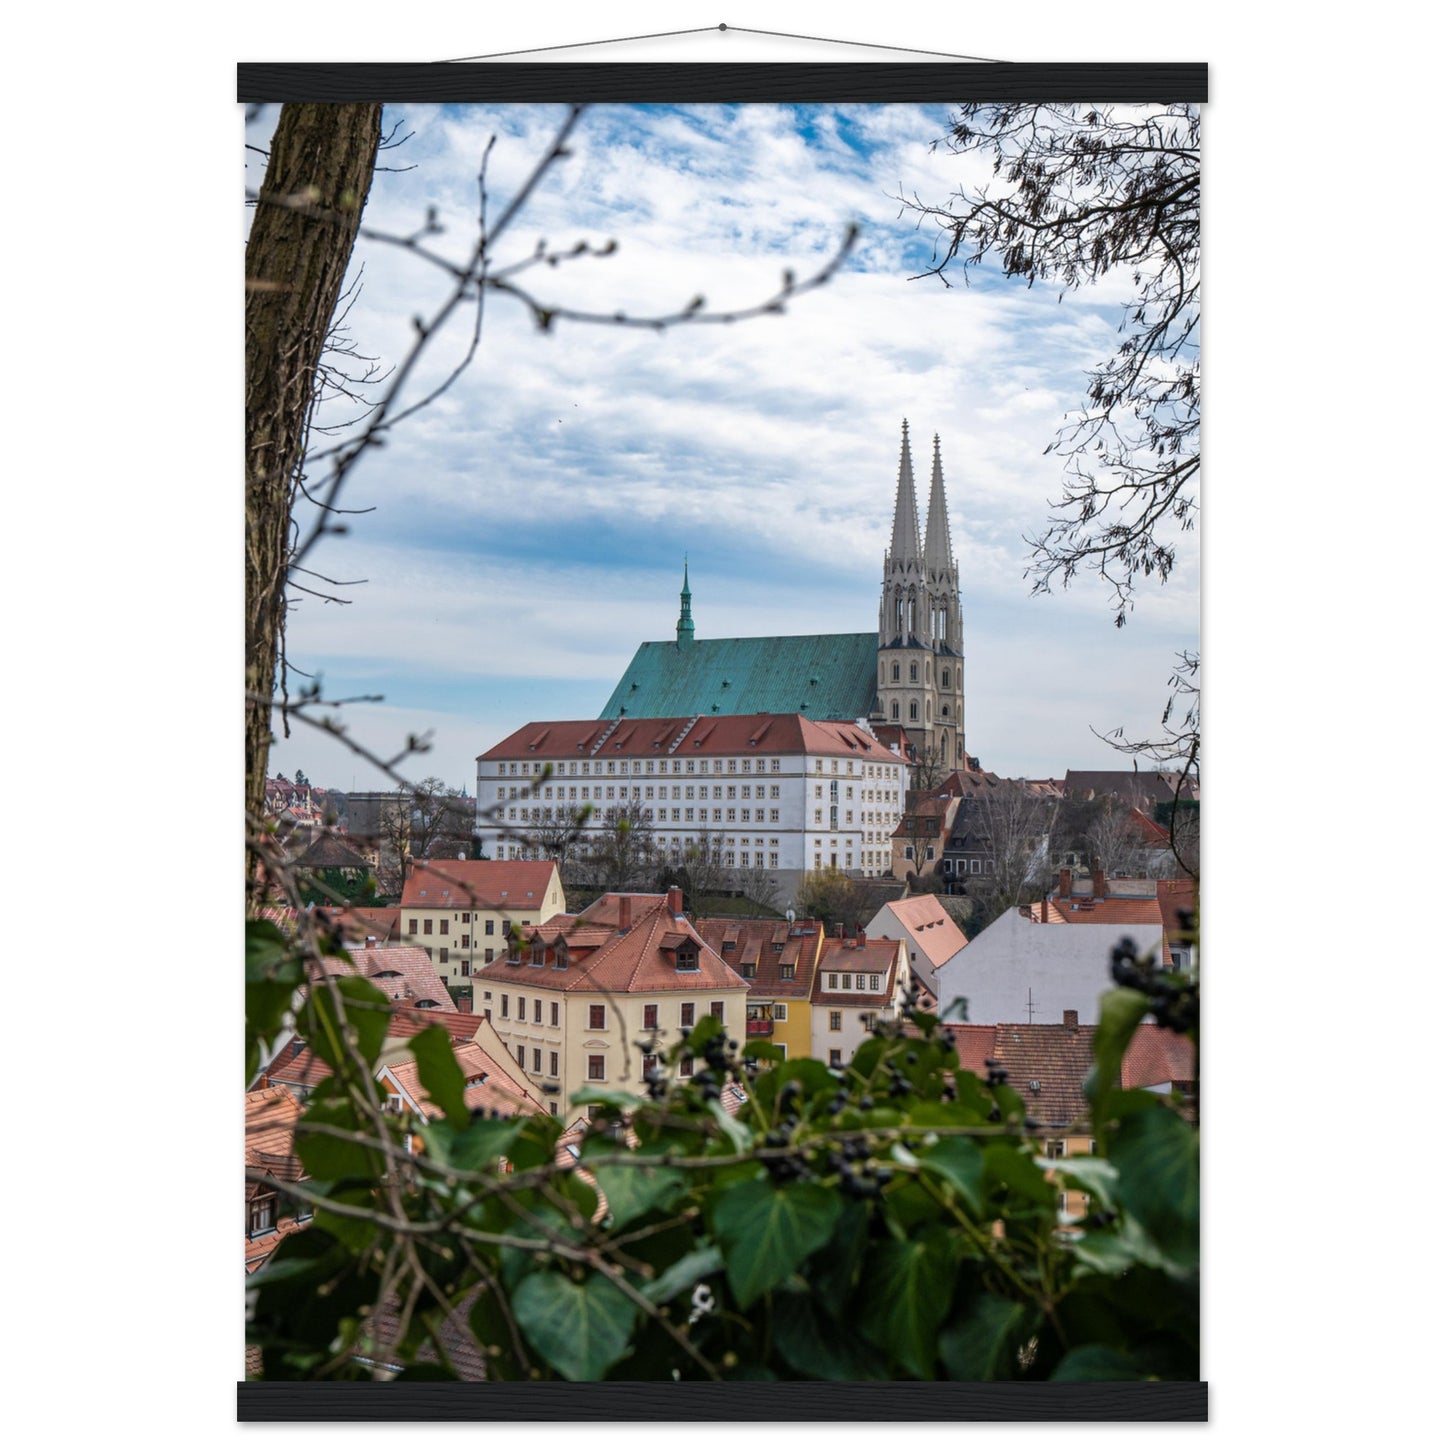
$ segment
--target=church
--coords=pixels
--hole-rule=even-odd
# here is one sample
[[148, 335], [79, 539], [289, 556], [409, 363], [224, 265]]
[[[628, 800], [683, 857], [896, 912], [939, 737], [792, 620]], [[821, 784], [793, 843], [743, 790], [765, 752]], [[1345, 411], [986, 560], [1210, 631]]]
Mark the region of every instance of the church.
[[603, 719], [793, 714], [817, 722], [866, 721], [881, 740], [898, 743], [906, 755], [947, 772], [967, 767], [964, 726], [964, 663], [957, 563], [952, 551], [939, 438], [934, 437], [926, 526], [921, 535], [908, 425], [903, 423], [891, 538], [884, 560], [877, 632], [720, 639], [696, 638], [686, 566], [674, 639], [642, 643], [599, 716]]

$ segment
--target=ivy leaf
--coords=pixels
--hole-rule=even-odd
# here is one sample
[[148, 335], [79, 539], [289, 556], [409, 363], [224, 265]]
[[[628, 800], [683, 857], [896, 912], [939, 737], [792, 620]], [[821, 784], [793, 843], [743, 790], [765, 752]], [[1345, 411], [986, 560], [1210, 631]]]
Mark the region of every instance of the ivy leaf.
[[315, 982], [310, 989], [309, 1002], [316, 1015], [309, 1041], [316, 1054], [340, 1075], [347, 1076], [352, 1072], [350, 1056], [343, 1043], [348, 1032], [354, 1032], [357, 1050], [368, 1067], [375, 1065], [386, 1037], [391, 1005], [382, 992], [366, 980], [357, 976]]
[[457, 1062], [449, 1033], [439, 1025], [431, 1025], [412, 1037], [408, 1047], [417, 1061], [420, 1083], [431, 1101], [443, 1110], [448, 1122], [458, 1129], [466, 1128], [469, 1118], [469, 1111], [464, 1102], [465, 1077]]
[[1099, 1022], [1093, 1041], [1094, 1066], [1085, 1080], [1084, 1089], [1091, 1105], [1095, 1138], [1102, 1140], [1106, 1137], [1104, 1125], [1113, 1116], [1112, 1101], [1117, 1092], [1123, 1056], [1138, 1026], [1149, 1010], [1149, 998], [1138, 990], [1119, 988], [1107, 992], [1100, 997]]
[[941, 1334], [938, 1343], [939, 1355], [951, 1379], [977, 1381], [1011, 1379], [1017, 1372], [1018, 1347], [1028, 1336], [1030, 1310], [1024, 1304], [980, 1291], [969, 1296], [964, 1308]]
[[776, 1348], [789, 1367], [803, 1378], [842, 1381], [888, 1378], [878, 1354], [865, 1346], [851, 1325], [837, 1326], [818, 1308], [810, 1294], [781, 1292], [773, 1300], [772, 1323]]
[[934, 1379], [934, 1361], [938, 1347], [938, 1329], [947, 1313], [959, 1264], [941, 1233], [932, 1233], [916, 1239], [886, 1241], [871, 1252], [862, 1285], [863, 1307], [858, 1324], [864, 1336], [899, 1362], [910, 1374], [922, 1379]]
[[1106, 1158], [1081, 1155], [1058, 1160], [1044, 1160], [1039, 1163], [1055, 1173], [1060, 1180], [1085, 1191], [1097, 1201], [1102, 1209], [1114, 1208], [1118, 1172], [1115, 1164]]
[[606, 1201], [613, 1228], [621, 1228], [651, 1211], [669, 1206], [683, 1189], [684, 1181], [681, 1171], [645, 1165], [638, 1166], [598, 1165], [591, 1170]]
[[736, 1152], [741, 1153], [747, 1152], [752, 1142], [752, 1135], [745, 1125], [727, 1113], [720, 1101], [714, 1099], [709, 1102], [709, 1110], [725, 1136]]
[[978, 1217], [983, 1211], [983, 1179], [985, 1162], [983, 1152], [971, 1139], [960, 1137], [944, 1138], [924, 1153], [918, 1155], [918, 1164], [925, 1171], [943, 1178], [957, 1191], [971, 1214]]
[[1132, 1358], [1108, 1346], [1100, 1344], [1086, 1344], [1068, 1351], [1050, 1376], [1055, 1381], [1139, 1380], [1151, 1377]]
[[724, 1253], [728, 1279], [740, 1307], [746, 1309], [757, 1297], [786, 1280], [806, 1257], [828, 1241], [842, 1205], [836, 1193], [813, 1182], [796, 1182], [778, 1190], [766, 1179], [758, 1178], [731, 1186], [715, 1204], [712, 1223]]
[[1022, 1152], [1015, 1146], [1001, 1141], [989, 1144], [984, 1153], [986, 1187], [991, 1191], [1001, 1187], [1014, 1197], [1007, 1202], [1011, 1206], [1030, 1205], [1053, 1211], [1057, 1204], [1057, 1190], [1044, 1176], [1031, 1155]]
[[516, 1321], [528, 1340], [559, 1374], [571, 1381], [598, 1381], [627, 1353], [636, 1307], [602, 1274], [592, 1274], [582, 1286], [554, 1270], [529, 1274], [512, 1293], [512, 1306]]
[[660, 1276], [644, 1285], [641, 1291], [648, 1300], [655, 1304], [663, 1304], [696, 1285], [699, 1281], [723, 1268], [723, 1256], [716, 1246], [711, 1245], [687, 1254], [666, 1269]]
[[469, 1120], [461, 1132], [451, 1132], [434, 1125], [428, 1132], [428, 1138], [448, 1139], [443, 1148], [449, 1163], [461, 1171], [478, 1172], [493, 1169], [508, 1153], [521, 1131], [522, 1124], [519, 1119], [488, 1119], [479, 1117]]
[[260, 1041], [274, 1039], [291, 1007], [296, 991], [305, 981], [304, 969], [292, 946], [280, 929], [268, 921], [250, 920], [245, 926], [245, 996], [246, 1080], [248, 1084], [260, 1067]]
[[1199, 1258], [1199, 1136], [1194, 1127], [1169, 1108], [1162, 1106], [1132, 1114], [1122, 1120], [1109, 1154], [1118, 1170], [1117, 1196], [1124, 1209], [1141, 1224], [1162, 1251], [1174, 1263], [1188, 1267], [1196, 1266]]

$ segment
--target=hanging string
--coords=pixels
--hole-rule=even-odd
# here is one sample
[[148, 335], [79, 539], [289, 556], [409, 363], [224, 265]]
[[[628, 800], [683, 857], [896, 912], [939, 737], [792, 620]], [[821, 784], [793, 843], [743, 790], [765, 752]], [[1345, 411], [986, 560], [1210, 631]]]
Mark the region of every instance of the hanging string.
[[634, 41], [690, 35], [729, 32], [792, 39], [857, 48], [886, 50], [991, 64], [1004, 63], [995, 59], [912, 47], [843, 40], [832, 37], [809, 36], [740, 27], [731, 27], [724, 23], [714, 27], [703, 27], [565, 44], [559, 44], [456, 58], [441, 63], [465, 63], [559, 50], [569, 50], [601, 45], [625, 44]]

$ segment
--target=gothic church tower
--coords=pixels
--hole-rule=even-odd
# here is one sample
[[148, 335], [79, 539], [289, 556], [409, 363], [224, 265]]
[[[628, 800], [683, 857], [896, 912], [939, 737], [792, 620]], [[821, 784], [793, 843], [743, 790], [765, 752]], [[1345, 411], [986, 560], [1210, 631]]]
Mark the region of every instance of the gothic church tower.
[[881, 720], [904, 727], [920, 762], [937, 763], [942, 775], [966, 765], [963, 717], [963, 654], [957, 566], [952, 549], [943, 479], [939, 438], [935, 436], [926, 530], [921, 547], [908, 427], [904, 420], [891, 544], [885, 556], [878, 645], [878, 697]]

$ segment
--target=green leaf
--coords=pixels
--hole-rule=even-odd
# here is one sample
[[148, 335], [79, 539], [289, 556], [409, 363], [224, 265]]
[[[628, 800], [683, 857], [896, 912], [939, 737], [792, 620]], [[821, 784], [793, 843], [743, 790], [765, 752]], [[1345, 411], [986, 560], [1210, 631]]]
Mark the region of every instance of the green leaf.
[[487, 1378], [497, 1380], [513, 1380], [525, 1378], [526, 1364], [520, 1359], [509, 1321], [508, 1312], [499, 1290], [483, 1283], [478, 1289], [475, 1301], [468, 1317], [470, 1328], [486, 1360]]
[[1023, 1152], [1015, 1145], [999, 1141], [988, 1145], [984, 1152], [986, 1189], [993, 1191], [1003, 1187], [1009, 1193], [1007, 1203], [1015, 1208], [1028, 1206], [1055, 1211], [1057, 1204], [1058, 1190], [1046, 1180], [1034, 1161], [1034, 1156]]
[[917, 1378], [933, 1379], [939, 1329], [948, 1311], [959, 1264], [941, 1231], [910, 1240], [887, 1240], [870, 1251], [859, 1298], [859, 1326], [864, 1335]]
[[956, 1136], [943, 1139], [925, 1152], [918, 1155], [918, 1164], [922, 1169], [947, 1181], [959, 1195], [972, 1216], [981, 1216], [984, 1208], [983, 1197], [984, 1153], [971, 1139]]
[[812, 1182], [794, 1182], [779, 1190], [763, 1177], [733, 1185], [717, 1200], [713, 1212], [714, 1229], [724, 1252], [729, 1282], [740, 1306], [745, 1309], [759, 1296], [786, 1280], [807, 1256], [827, 1242], [841, 1207], [836, 1193]]
[[316, 1054], [341, 1075], [348, 1076], [354, 1071], [344, 1042], [349, 1032], [355, 1036], [355, 1047], [368, 1068], [374, 1067], [386, 1037], [391, 1005], [382, 992], [366, 980], [358, 977], [346, 977], [313, 983], [309, 993], [309, 1006], [315, 1015], [308, 1040]]
[[709, 1100], [709, 1111], [736, 1152], [743, 1153], [747, 1151], [752, 1143], [752, 1134], [744, 1124], [726, 1112], [719, 1100]]
[[1199, 1179], [1199, 1137], [1196, 1129], [1168, 1107], [1163, 1106], [1129, 1115], [1121, 1121], [1109, 1153], [1118, 1171], [1117, 1197], [1125, 1210], [1140, 1223], [1169, 1259], [1188, 1268], [1197, 1265], [1199, 1257], [1200, 1184]]
[[1137, 1380], [1150, 1378], [1149, 1374], [1140, 1368], [1139, 1364], [1127, 1355], [1102, 1344], [1086, 1344], [1069, 1350], [1049, 1377], [1056, 1381]]
[[644, 1285], [641, 1291], [647, 1299], [656, 1304], [666, 1303], [685, 1291], [690, 1290], [701, 1280], [721, 1270], [724, 1263], [722, 1255], [716, 1246], [711, 1245], [687, 1254], [670, 1266], [658, 1277]]
[[764, 1039], [754, 1039], [744, 1046], [741, 1054], [744, 1059], [752, 1058], [763, 1062], [777, 1064], [786, 1059], [786, 1052], [781, 1047]]
[[465, 1077], [457, 1062], [450, 1035], [439, 1025], [431, 1025], [414, 1035], [407, 1046], [417, 1060], [419, 1080], [431, 1101], [442, 1108], [449, 1123], [458, 1128], [465, 1128], [470, 1114], [463, 1100]]
[[[312, 1101], [296, 1127], [295, 1152], [309, 1175], [316, 1181], [351, 1179], [376, 1181], [385, 1173], [384, 1157], [379, 1149], [369, 1147], [362, 1141], [366, 1136], [357, 1115], [347, 1101], [320, 1103]], [[311, 1131], [309, 1127], [315, 1123], [347, 1132], [345, 1138]]]
[[1091, 1104], [1095, 1138], [1103, 1141], [1106, 1137], [1105, 1123], [1113, 1116], [1111, 1107], [1113, 1095], [1117, 1093], [1123, 1056], [1138, 1026], [1148, 1012], [1149, 1001], [1146, 995], [1136, 990], [1120, 988], [1108, 991], [1100, 997], [1099, 1020], [1093, 1043], [1094, 1065], [1083, 1086]]
[[964, 1309], [958, 1313], [939, 1338], [939, 1354], [950, 1379], [977, 1381], [1011, 1379], [1017, 1374], [1019, 1345], [1028, 1338], [1031, 1310], [1022, 1303], [980, 1291], [967, 1297]]
[[571, 1104], [578, 1107], [593, 1105], [608, 1106], [629, 1112], [635, 1110], [641, 1102], [640, 1097], [623, 1090], [599, 1088], [587, 1086], [572, 1095]]
[[251, 1082], [260, 1066], [262, 1041], [272, 1041], [280, 1031], [290, 1010], [297, 990], [305, 981], [304, 967], [292, 944], [273, 923], [251, 919], [245, 926], [245, 995], [246, 1083]]
[[1061, 1182], [1085, 1191], [1097, 1201], [1101, 1208], [1110, 1209], [1115, 1206], [1115, 1190], [1118, 1174], [1116, 1166], [1107, 1158], [1077, 1155], [1058, 1160], [1039, 1160], [1040, 1165], [1053, 1171]]
[[877, 1353], [864, 1345], [850, 1326], [839, 1327], [817, 1308], [812, 1296], [806, 1293], [780, 1292], [774, 1297], [772, 1317], [773, 1338], [777, 1351], [792, 1370], [802, 1378], [841, 1381], [887, 1378]]
[[725, 1032], [723, 1021], [713, 1014], [709, 1013], [703, 1015], [687, 1032], [686, 1051], [696, 1057], [702, 1056], [708, 1043]]
[[[475, 1118], [469, 1120], [464, 1130], [451, 1136], [446, 1148], [447, 1161], [457, 1169], [472, 1172], [480, 1172], [493, 1169], [508, 1153], [521, 1131], [523, 1125], [519, 1119], [496, 1119]], [[440, 1138], [445, 1132], [434, 1126], [432, 1132]]]
[[529, 1274], [512, 1293], [512, 1306], [516, 1321], [528, 1340], [559, 1374], [572, 1381], [600, 1380], [626, 1354], [637, 1308], [602, 1274], [592, 1274], [582, 1286], [555, 1270]]
[[685, 1188], [684, 1176], [677, 1170], [651, 1166], [598, 1165], [590, 1168], [605, 1199], [614, 1229], [620, 1229], [653, 1210], [667, 1208]]

